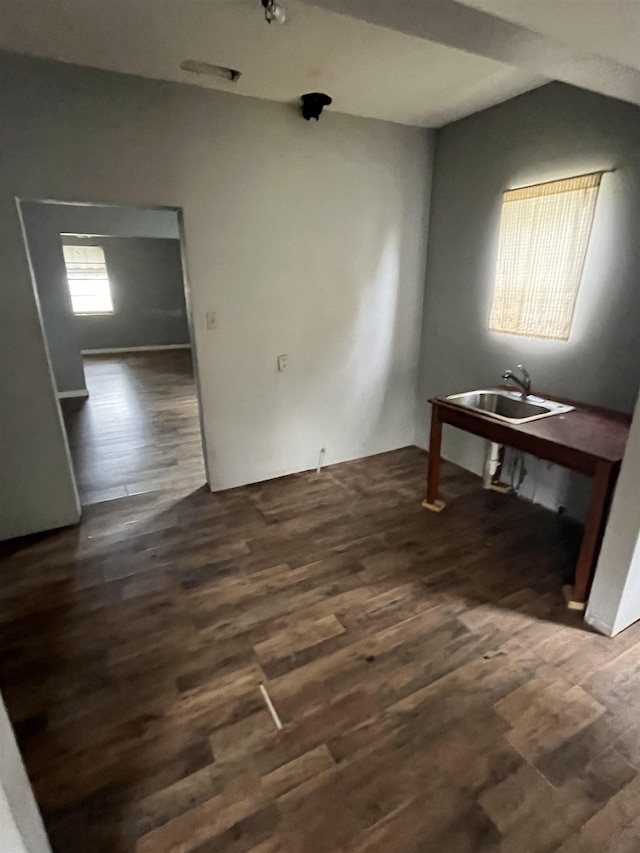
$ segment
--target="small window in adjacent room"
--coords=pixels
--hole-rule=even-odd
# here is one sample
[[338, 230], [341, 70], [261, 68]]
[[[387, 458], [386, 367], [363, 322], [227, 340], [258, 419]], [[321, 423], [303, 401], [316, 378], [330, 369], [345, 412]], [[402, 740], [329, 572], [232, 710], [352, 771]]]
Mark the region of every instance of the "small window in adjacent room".
[[114, 311], [110, 285], [103, 248], [98, 246], [63, 245], [63, 250], [69, 288], [74, 314], [106, 314]]
[[530, 337], [568, 341], [594, 214], [602, 172], [587, 175], [506, 191], [503, 198], [497, 268], [489, 320], [489, 330]]

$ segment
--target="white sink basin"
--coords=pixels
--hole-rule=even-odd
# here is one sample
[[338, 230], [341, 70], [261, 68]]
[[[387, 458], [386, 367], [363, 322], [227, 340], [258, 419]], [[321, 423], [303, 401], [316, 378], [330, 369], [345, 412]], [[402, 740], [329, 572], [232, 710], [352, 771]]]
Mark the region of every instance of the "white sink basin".
[[517, 391], [512, 392], [501, 389], [485, 389], [451, 395], [445, 399], [451, 403], [475, 411], [492, 418], [514, 424], [521, 424], [552, 416], [566, 413], [572, 411], [574, 407], [530, 395], [526, 399], [522, 399], [522, 394]]

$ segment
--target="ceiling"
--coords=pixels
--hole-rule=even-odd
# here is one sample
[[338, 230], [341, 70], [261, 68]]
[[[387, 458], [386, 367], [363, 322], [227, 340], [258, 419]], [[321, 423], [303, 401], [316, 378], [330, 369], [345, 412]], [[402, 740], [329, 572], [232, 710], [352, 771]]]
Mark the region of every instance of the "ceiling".
[[[296, 0], [284, 0], [290, 18], [284, 26], [266, 25], [259, 0], [55, 0], [2, 0], [1, 49], [153, 78], [183, 82], [284, 102], [297, 102], [301, 93], [322, 90], [333, 96], [333, 111], [434, 128], [502, 101], [542, 84], [547, 79], [535, 70], [523, 70], [490, 58], [345, 16]], [[235, 83], [181, 71], [180, 64], [184, 59], [199, 60], [240, 69], [242, 78]]]
[[389, 29], [460, 50], [606, 95], [640, 105], [640, 79], [638, 41], [637, 37], [640, 24], [640, 0], [305, 0], [310, 4]]
[[519, 0], [457, 0], [459, 2], [520, 25], [567, 45], [613, 60], [618, 63], [640, 70], [640, 0], [548, 0], [536, 0], [530, 3]]

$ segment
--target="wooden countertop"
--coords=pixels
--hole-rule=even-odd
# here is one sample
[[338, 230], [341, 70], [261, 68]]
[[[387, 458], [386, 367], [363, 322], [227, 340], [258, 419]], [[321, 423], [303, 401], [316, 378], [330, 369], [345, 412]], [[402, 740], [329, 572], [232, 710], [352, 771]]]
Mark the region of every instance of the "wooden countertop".
[[[486, 438], [565, 465], [587, 474], [591, 474], [593, 466], [599, 459], [616, 464], [622, 460], [628, 436], [631, 416], [615, 411], [582, 404], [535, 392], [536, 396], [575, 406], [574, 411], [521, 424], [511, 424], [458, 405], [443, 398], [432, 398], [429, 402], [438, 406], [447, 413], [442, 421]], [[580, 456], [586, 461], [584, 465], [579, 460]]]

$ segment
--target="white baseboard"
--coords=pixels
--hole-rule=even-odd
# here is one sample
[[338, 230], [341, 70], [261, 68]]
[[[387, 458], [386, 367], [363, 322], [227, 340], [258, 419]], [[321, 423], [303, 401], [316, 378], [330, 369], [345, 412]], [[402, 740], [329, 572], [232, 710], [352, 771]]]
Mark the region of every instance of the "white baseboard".
[[85, 349], [81, 351], [82, 355], [89, 355], [112, 354], [134, 352], [139, 352], [182, 349], [191, 349], [191, 344], [171, 344], [169, 345], [158, 345], [115, 348]]
[[60, 399], [73, 398], [89, 398], [89, 393], [87, 389], [78, 389], [80, 390], [61, 391], [63, 392], [58, 391], [56, 396]]

